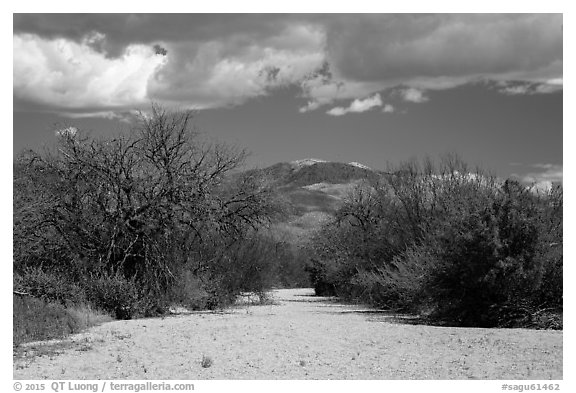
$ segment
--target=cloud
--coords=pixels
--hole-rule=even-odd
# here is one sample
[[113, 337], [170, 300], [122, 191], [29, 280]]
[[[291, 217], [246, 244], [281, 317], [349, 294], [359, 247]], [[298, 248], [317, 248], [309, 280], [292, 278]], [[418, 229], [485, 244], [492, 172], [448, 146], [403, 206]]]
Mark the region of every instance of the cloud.
[[165, 44], [168, 51], [168, 61], [149, 81], [148, 89], [151, 99], [172, 103], [178, 103], [199, 108], [219, 107], [241, 103], [250, 98], [267, 95], [271, 89], [296, 84], [320, 66], [325, 59], [321, 49], [324, 38], [323, 33], [312, 27], [300, 25], [289, 27], [275, 36], [264, 39], [260, 42], [247, 41], [241, 37], [235, 37], [222, 41], [212, 41], [200, 44], [190, 43]]
[[387, 113], [391, 113], [395, 112], [395, 108], [391, 105], [389, 104], [385, 104], [382, 110], [382, 112]]
[[46, 38], [31, 34], [18, 34], [14, 36], [14, 96], [21, 102], [45, 105], [66, 114], [72, 109], [86, 109], [91, 112], [102, 113], [111, 110], [129, 110], [149, 105], [149, 101], [158, 101], [170, 105], [199, 109], [239, 104], [250, 98], [268, 94], [271, 89], [296, 83], [319, 67], [324, 60], [322, 49], [324, 37], [322, 31], [307, 25], [290, 25], [283, 30], [255, 42], [245, 36], [238, 35], [219, 40], [163, 42], [153, 45], [131, 44], [123, 48], [123, 52], [116, 57], [111, 57], [108, 52], [95, 47], [95, 42], [108, 40], [107, 36], [92, 32], [79, 41], [62, 38]]
[[553, 185], [552, 181], [544, 180], [542, 181], [535, 182], [531, 185], [530, 189], [534, 192], [538, 193], [539, 192], [547, 192], [552, 189]]
[[340, 116], [344, 115], [349, 112], [349, 110], [345, 108], [341, 107], [335, 107], [325, 112], [328, 114], [332, 116]]
[[67, 117], [72, 119], [95, 118], [100, 118], [110, 120], [115, 120], [130, 124], [136, 122], [140, 117], [145, 115], [146, 113], [142, 111], [134, 110], [127, 110], [105, 111], [98, 112], [92, 111], [91, 112], [89, 108], [85, 110], [80, 112], [66, 111], [61, 111], [58, 113], [62, 116]]
[[322, 105], [317, 101], [308, 101], [308, 103], [304, 106], [300, 108], [299, 107], [299, 112], [302, 113], [313, 111], [319, 108]]
[[562, 14], [494, 14], [486, 15], [474, 14], [408, 15], [372, 15], [343, 15], [322, 19], [326, 32], [326, 56], [334, 75], [331, 86], [303, 86], [309, 97], [320, 103], [330, 102], [330, 93], [333, 99], [340, 99], [343, 95], [359, 97], [398, 86], [406, 86], [418, 89], [446, 89], [481, 80], [505, 81], [512, 80], [534, 83], [534, 94], [562, 90], [562, 84], [553, 85], [548, 82], [561, 79], [563, 70], [563, 59]]
[[382, 106], [382, 101], [379, 93], [375, 95], [362, 100], [358, 99], [354, 100], [348, 108], [340, 107], [335, 107], [325, 113], [334, 116], [340, 116], [344, 115], [348, 113], [361, 113], [369, 110], [373, 108], [378, 106]]
[[498, 81], [502, 94], [531, 94], [556, 92], [563, 89], [562, 14], [442, 14], [438, 15], [410, 14], [259, 15], [237, 14], [15, 14], [13, 46], [14, 98], [20, 103], [66, 113], [103, 113], [111, 111], [127, 111], [149, 105], [150, 101], [198, 109], [240, 104], [251, 98], [269, 95], [271, 90], [285, 86], [299, 86], [307, 103], [300, 112], [312, 111], [340, 100], [355, 100], [391, 89], [403, 88], [405, 101], [425, 102], [427, 90], [451, 88], [479, 80]]
[[421, 90], [414, 88], [408, 88], [401, 91], [400, 94], [405, 101], [416, 103], [421, 103], [425, 102], [429, 100], [424, 94]]
[[13, 39], [14, 53], [13, 82], [14, 95], [17, 99], [62, 109], [98, 108], [98, 112], [105, 108], [124, 108], [148, 102], [147, 85], [148, 79], [164, 62], [163, 57], [155, 54], [151, 48], [140, 45], [133, 45], [128, 47], [122, 57], [114, 59], [107, 58], [86, 44], [80, 44], [62, 39], [49, 40], [31, 35], [16, 35]]
[[375, 15], [371, 14], [336, 18], [328, 22], [327, 41], [328, 52], [331, 62], [345, 78], [360, 81], [392, 81], [412, 79], [417, 77], [428, 78], [465, 76], [469, 77], [499, 75], [512, 72], [527, 74], [548, 67], [554, 62], [562, 59], [562, 14], [517, 15], [509, 14], [445, 14], [435, 15], [415, 14]]
[[530, 89], [529, 85], [525, 84], [521, 84], [521, 85], [512, 86], [508, 86], [501, 89], [499, 91], [507, 95], [519, 95], [528, 94], [530, 90]]
[[523, 95], [544, 94], [557, 92], [563, 89], [563, 78], [558, 78], [547, 81], [544, 83], [522, 82], [514, 81], [503, 81], [497, 84], [499, 92], [508, 95]]
[[563, 182], [563, 165], [545, 163], [547, 164], [534, 164], [530, 166], [536, 170], [528, 173], [521, 177], [521, 180], [528, 183], [532, 183], [536, 184], [539, 183], [546, 184], [550, 183], [550, 185], [555, 182]]
[[86, 37], [99, 36], [98, 45], [93, 46], [110, 58], [121, 57], [127, 48], [134, 44], [152, 45], [161, 42], [179, 43], [186, 42], [204, 42], [225, 40], [240, 35], [252, 41], [257, 41], [264, 37], [269, 37], [290, 24], [294, 17], [284, 15], [232, 14], [13, 14], [13, 34], [33, 34], [50, 40], [61, 39], [78, 43], [86, 42]]

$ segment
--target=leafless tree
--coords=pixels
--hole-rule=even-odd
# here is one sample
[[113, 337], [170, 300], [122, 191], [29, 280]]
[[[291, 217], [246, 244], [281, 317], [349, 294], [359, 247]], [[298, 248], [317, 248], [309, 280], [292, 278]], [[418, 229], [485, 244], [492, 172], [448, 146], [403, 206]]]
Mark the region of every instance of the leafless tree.
[[28, 265], [50, 264], [80, 274], [120, 274], [128, 278], [134, 278], [152, 291], [165, 291], [175, 279], [176, 270], [184, 266], [193, 266], [196, 272], [210, 269], [210, 260], [201, 259], [208, 246], [225, 246], [241, 240], [246, 231], [257, 229], [271, 220], [279, 211], [272, 190], [265, 181], [252, 175], [234, 174], [248, 156], [245, 151], [225, 144], [203, 142], [192, 124], [192, 111], [172, 112], [153, 104], [150, 115], [141, 114], [137, 125], [129, 134], [110, 139], [93, 139], [78, 133], [61, 134], [57, 150], [44, 154], [29, 153], [20, 157], [15, 167], [14, 229], [15, 237], [15, 268], [22, 268]]

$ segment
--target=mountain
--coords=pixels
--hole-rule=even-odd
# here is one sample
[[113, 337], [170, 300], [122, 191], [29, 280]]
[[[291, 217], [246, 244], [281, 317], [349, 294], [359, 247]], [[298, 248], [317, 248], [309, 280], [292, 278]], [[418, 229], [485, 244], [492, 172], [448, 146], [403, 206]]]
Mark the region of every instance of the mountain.
[[350, 163], [331, 162], [315, 159], [305, 159], [289, 162], [278, 163], [266, 168], [251, 170], [267, 177], [276, 185], [280, 187], [301, 187], [319, 183], [342, 184], [361, 179], [375, 180], [379, 173], [362, 164], [354, 162]]
[[277, 190], [289, 200], [293, 206], [297, 215], [301, 215], [312, 212], [334, 213], [342, 203], [345, 197], [354, 187], [363, 182], [376, 180], [380, 176], [379, 172], [375, 171], [364, 165], [357, 162], [346, 163], [334, 162], [310, 158], [288, 162], [278, 163], [266, 168], [251, 170], [255, 173], [264, 176], [276, 186]]

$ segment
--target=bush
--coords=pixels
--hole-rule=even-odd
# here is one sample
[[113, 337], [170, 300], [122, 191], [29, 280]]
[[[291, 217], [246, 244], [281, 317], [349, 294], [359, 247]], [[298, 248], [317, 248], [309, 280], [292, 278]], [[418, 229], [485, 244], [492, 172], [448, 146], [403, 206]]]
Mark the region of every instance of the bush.
[[436, 256], [437, 263], [431, 272], [426, 287], [429, 296], [436, 303], [438, 316], [469, 326], [496, 326], [506, 323], [502, 317], [505, 309], [514, 313], [530, 309], [534, 294], [540, 289], [543, 266], [538, 250], [543, 233], [539, 223], [541, 200], [518, 183], [507, 180], [495, 194], [490, 194], [482, 204], [471, 204], [464, 210], [459, 208], [457, 214], [447, 214], [445, 220], [438, 227], [429, 243]]
[[436, 264], [435, 257], [424, 247], [413, 247], [396, 256], [386, 268], [381, 268], [374, 271], [360, 271], [352, 281], [366, 291], [360, 299], [380, 308], [409, 312], [416, 312], [431, 307], [424, 291], [424, 286], [431, 271]]
[[105, 276], [91, 279], [87, 284], [86, 290], [89, 301], [96, 307], [111, 313], [117, 319], [130, 319], [140, 310], [139, 297], [139, 290], [134, 280], [130, 281], [119, 275]]
[[183, 270], [180, 274], [171, 290], [169, 297], [175, 303], [192, 310], [200, 310], [213, 308], [219, 303], [210, 300], [210, 294], [206, 289], [204, 284], [191, 270]]
[[215, 243], [203, 249], [203, 257], [211, 260], [210, 265], [206, 266], [198, 276], [203, 284], [202, 289], [208, 293], [208, 308], [221, 308], [233, 303], [241, 292], [250, 292], [263, 296], [265, 291], [272, 287], [275, 281], [276, 263], [275, 243], [273, 239], [257, 231], [247, 231], [241, 241]]
[[[312, 242], [313, 262], [309, 269], [317, 294], [328, 293], [390, 309], [431, 313], [433, 317], [464, 326], [539, 326], [549, 322], [537, 322], [546, 308], [562, 310], [562, 207], [561, 187], [547, 194], [538, 194], [514, 181], [499, 182], [477, 170], [472, 174], [463, 163], [449, 156], [438, 169], [428, 160], [421, 166], [414, 162], [404, 164], [367, 188], [358, 188], [337, 213], [335, 221], [328, 223]], [[557, 321], [549, 324], [557, 327]]]
[[310, 275], [310, 280], [317, 296], [336, 296], [336, 285], [332, 277], [336, 269], [329, 269], [334, 267], [334, 264], [329, 264], [322, 260], [312, 259], [306, 270]]

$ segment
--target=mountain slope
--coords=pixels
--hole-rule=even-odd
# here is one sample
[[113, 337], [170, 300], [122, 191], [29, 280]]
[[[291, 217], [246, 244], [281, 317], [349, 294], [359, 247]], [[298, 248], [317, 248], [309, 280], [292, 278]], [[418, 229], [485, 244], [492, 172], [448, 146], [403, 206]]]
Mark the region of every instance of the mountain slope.
[[304, 159], [290, 162], [278, 163], [266, 168], [252, 170], [252, 173], [266, 177], [277, 189], [283, 195], [290, 201], [295, 210], [295, 214], [300, 215], [312, 212], [334, 213], [341, 204], [345, 196], [356, 186], [365, 181], [376, 181], [381, 174], [357, 162], [350, 163], [330, 162], [317, 159]]

